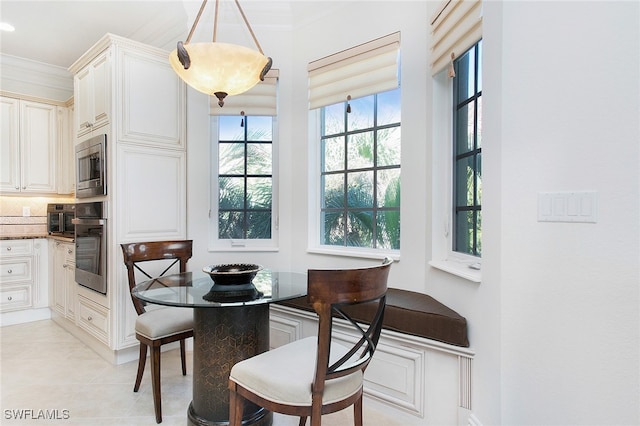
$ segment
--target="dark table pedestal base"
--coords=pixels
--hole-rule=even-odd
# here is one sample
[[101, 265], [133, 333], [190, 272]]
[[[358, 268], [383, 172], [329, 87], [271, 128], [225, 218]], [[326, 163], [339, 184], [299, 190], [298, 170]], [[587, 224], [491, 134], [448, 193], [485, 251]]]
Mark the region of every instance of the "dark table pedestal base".
[[[193, 400], [188, 409], [189, 424], [196, 426], [229, 424], [229, 397], [228, 380], [230, 370], [235, 363], [269, 350], [269, 306], [265, 304], [218, 308], [194, 308], [193, 394]], [[251, 403], [246, 403], [244, 409], [243, 425], [268, 426], [272, 424], [272, 413]]]

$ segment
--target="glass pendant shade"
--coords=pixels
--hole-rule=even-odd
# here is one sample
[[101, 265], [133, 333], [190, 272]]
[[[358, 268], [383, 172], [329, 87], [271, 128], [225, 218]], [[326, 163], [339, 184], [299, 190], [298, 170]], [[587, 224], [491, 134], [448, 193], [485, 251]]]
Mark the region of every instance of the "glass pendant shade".
[[196, 90], [212, 96], [218, 97], [222, 104], [224, 97], [240, 94], [252, 88], [261, 80], [263, 71], [270, 59], [255, 50], [240, 45], [217, 42], [188, 43], [183, 46], [188, 52], [190, 60], [190, 66], [186, 70], [178, 57], [176, 48], [169, 55], [170, 64], [179, 77]]

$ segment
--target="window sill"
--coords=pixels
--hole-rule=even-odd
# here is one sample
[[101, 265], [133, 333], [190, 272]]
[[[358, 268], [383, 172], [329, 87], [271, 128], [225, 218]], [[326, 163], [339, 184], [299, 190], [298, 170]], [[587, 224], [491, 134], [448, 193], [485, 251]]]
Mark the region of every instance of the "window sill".
[[482, 277], [481, 269], [474, 269], [469, 266], [478, 262], [476, 261], [467, 261], [443, 260], [431, 260], [428, 264], [432, 267], [443, 271], [475, 283], [481, 283]]
[[319, 247], [309, 247], [307, 250], [308, 253], [321, 254], [348, 257], [363, 258], [377, 260], [383, 259], [385, 256], [395, 261], [400, 261], [400, 256], [399, 252], [377, 250], [359, 249], [354, 248], [348, 249], [334, 248], [330, 246], [321, 246]]
[[208, 247], [208, 252], [279, 252], [279, 247], [259, 246], [216, 246], [212, 247]]

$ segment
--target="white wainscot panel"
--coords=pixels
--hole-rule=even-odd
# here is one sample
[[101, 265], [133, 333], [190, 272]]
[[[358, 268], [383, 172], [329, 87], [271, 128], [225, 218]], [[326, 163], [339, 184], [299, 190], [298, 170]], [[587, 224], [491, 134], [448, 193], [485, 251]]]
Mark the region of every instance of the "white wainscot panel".
[[[393, 347], [380, 341], [376, 349], [375, 355], [365, 373], [365, 393], [394, 405], [419, 416], [424, 415], [422, 389], [424, 352], [409, 348]], [[356, 335], [340, 333], [334, 330], [334, 339], [348, 346], [354, 344], [356, 340]]]
[[132, 143], [140, 143], [177, 149], [185, 149], [183, 132], [185, 115], [184, 103], [184, 85], [171, 68], [166, 58], [148, 57], [143, 56], [138, 52], [134, 55], [124, 51], [121, 56], [123, 76], [121, 80], [120, 93], [122, 97], [121, 122], [119, 140]]
[[115, 219], [118, 221], [119, 241], [159, 240], [165, 238], [183, 238], [186, 234], [185, 224], [186, 206], [186, 174], [185, 170], [186, 158], [184, 151], [164, 150], [119, 144], [118, 151], [117, 184], [121, 202], [117, 206], [118, 215]]

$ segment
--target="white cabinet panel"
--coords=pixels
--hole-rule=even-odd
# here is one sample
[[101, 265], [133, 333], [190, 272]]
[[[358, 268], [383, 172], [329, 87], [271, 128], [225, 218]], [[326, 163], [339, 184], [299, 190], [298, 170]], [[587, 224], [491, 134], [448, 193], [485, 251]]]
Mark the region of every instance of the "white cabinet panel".
[[117, 189], [119, 196], [119, 201], [116, 207], [121, 223], [119, 241], [132, 241], [148, 239], [180, 238], [186, 234], [186, 189], [185, 175], [186, 155], [183, 151], [161, 150], [121, 144], [118, 148], [117, 181]]
[[57, 193], [56, 179], [57, 161], [57, 106], [48, 104], [2, 97], [2, 137], [0, 141], [2, 157], [2, 167], [0, 183], [1, 192], [50, 193]]
[[120, 81], [122, 102], [119, 140], [123, 142], [148, 144], [170, 148], [184, 148], [183, 126], [184, 106], [183, 97], [184, 85], [170, 66], [166, 58], [159, 58], [155, 56], [145, 56], [124, 51], [121, 56], [123, 77]]

